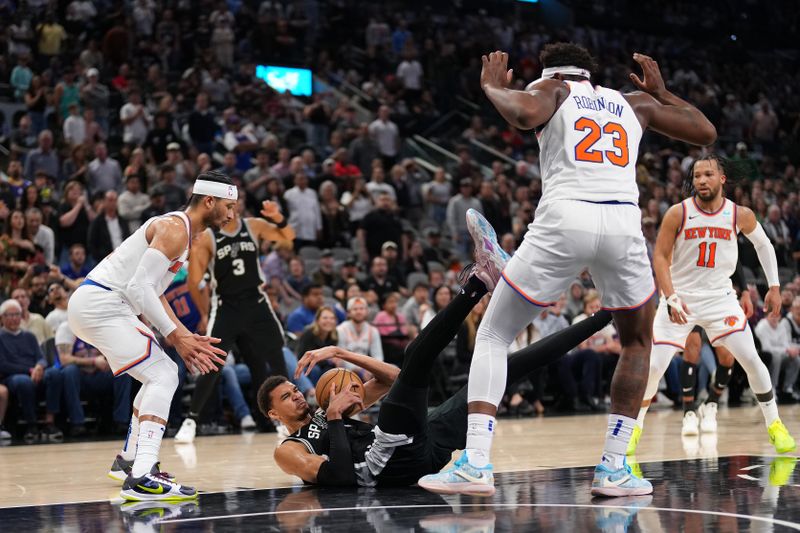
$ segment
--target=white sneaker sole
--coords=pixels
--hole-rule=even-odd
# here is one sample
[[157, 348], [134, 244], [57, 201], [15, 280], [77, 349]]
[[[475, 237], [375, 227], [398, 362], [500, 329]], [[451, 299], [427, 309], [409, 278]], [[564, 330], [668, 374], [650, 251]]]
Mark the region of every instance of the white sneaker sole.
[[123, 490], [119, 492], [121, 498], [127, 501], [188, 501], [197, 499], [197, 493], [191, 496], [179, 495], [173, 493], [161, 494], [150, 494], [146, 495], [131, 491], [130, 492]]
[[420, 481], [418, 484], [420, 487], [433, 493], [450, 495], [459, 494], [478, 496], [493, 496], [497, 490], [494, 485], [467, 482], [463, 483], [441, 483]]
[[612, 497], [637, 496], [642, 496], [652, 494], [653, 490], [652, 486], [650, 487], [627, 488], [617, 487], [591, 487], [591, 493], [593, 496]]

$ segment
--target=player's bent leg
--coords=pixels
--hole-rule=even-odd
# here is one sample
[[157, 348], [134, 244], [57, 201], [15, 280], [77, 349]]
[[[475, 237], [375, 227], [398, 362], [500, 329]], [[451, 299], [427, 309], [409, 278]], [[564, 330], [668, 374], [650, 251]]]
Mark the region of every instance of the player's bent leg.
[[725, 348], [721, 344], [715, 348], [718, 364], [711, 378], [711, 382], [708, 392], [708, 397], [704, 403], [697, 409], [701, 419], [700, 428], [703, 433], [715, 433], [717, 430], [717, 423], [716, 418], [720, 396], [727, 387], [732, 376], [734, 359], [733, 355]]
[[721, 344], [730, 351], [746, 372], [751, 388], [755, 394], [763, 413], [771, 444], [773, 445], [778, 453], [787, 453], [796, 449], [796, 443], [779, 417], [776, 400], [769, 372], [759, 357], [755, 345], [751, 329], [747, 326], [744, 330], [728, 334], [722, 337], [717, 337]]
[[611, 411], [601, 463], [596, 468], [591, 490], [592, 495], [611, 497], [629, 495], [644, 495], [652, 492], [652, 485], [647, 481], [634, 476], [625, 459], [627, 448], [636, 424], [636, 418], [642, 402], [649, 374], [652, 339], [652, 327], [655, 308], [654, 302], [651, 298], [647, 303], [637, 309], [615, 312], [614, 317], [620, 337], [622, 352], [611, 383]]
[[158, 347], [151, 354], [151, 360], [147, 366], [132, 368], [128, 373], [142, 383], [141, 397], [139, 408], [139, 435], [136, 448], [136, 456], [130, 473], [124, 482], [120, 495], [123, 499], [137, 501], [162, 500], [183, 500], [197, 498], [197, 493], [195, 489], [181, 485], [159, 471], [158, 458], [162, 439], [165, 429], [172, 397], [178, 385], [177, 365]]

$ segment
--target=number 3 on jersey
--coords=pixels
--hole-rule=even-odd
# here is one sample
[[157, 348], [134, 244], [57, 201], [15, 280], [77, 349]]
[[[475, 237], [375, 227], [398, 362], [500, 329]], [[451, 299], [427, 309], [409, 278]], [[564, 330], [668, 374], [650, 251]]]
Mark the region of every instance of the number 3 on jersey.
[[[620, 124], [609, 122], [602, 127], [595, 121], [586, 117], [582, 117], [575, 122], [574, 127], [576, 131], [588, 131], [586, 135], [575, 147], [575, 159], [582, 162], [603, 163], [606, 159], [614, 165], [622, 167], [626, 166], [629, 162], [628, 140], [627, 133]], [[616, 150], [598, 150], [591, 148], [599, 140], [603, 134], [612, 135], [612, 144]]]
[[238, 258], [231, 261], [234, 268], [232, 272], [235, 276], [242, 276], [245, 272], [245, 267], [243, 259]]
[[[715, 259], [717, 244], [716, 242], [711, 243], [710, 245], [706, 242], [700, 242], [698, 248], [699, 246], [699, 257], [697, 263], [697, 267], [715, 268]], [[708, 248], [708, 255], [706, 260], [706, 252]]]

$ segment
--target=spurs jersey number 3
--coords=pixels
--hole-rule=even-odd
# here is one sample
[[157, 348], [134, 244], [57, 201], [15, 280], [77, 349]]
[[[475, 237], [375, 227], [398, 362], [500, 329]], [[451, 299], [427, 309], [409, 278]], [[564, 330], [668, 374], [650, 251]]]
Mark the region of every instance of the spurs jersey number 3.
[[731, 276], [735, 270], [738, 258], [736, 218], [736, 204], [726, 199], [721, 207], [714, 213], [709, 213], [700, 209], [693, 197], [682, 202], [683, 220], [676, 238], [670, 270], [674, 288], [680, 294], [699, 295], [718, 294], [722, 292], [732, 290]]
[[570, 93], [548, 122], [536, 135], [539, 143], [543, 193], [541, 203], [557, 200], [580, 200], [594, 202], [613, 202], [638, 203], [639, 192], [636, 183], [636, 162], [639, 144], [643, 131], [634, 110], [619, 91], [592, 85], [589, 81], [579, 82], [567, 81]]

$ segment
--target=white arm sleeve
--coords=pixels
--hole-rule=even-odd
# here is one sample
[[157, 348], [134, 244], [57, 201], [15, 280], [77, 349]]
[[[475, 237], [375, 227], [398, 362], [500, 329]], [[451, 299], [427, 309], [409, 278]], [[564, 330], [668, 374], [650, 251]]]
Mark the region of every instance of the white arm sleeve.
[[757, 222], [756, 227], [750, 234], [744, 234], [753, 244], [762, 268], [764, 271], [769, 287], [779, 286], [779, 278], [777, 260], [775, 251], [761, 224]]
[[160, 288], [162, 279], [166, 275], [171, 261], [161, 252], [152, 248], [148, 248], [143, 255], [132, 278], [128, 284], [125, 293], [137, 314], [143, 314], [165, 337], [178, 327], [170, 318], [164, 308], [157, 292]]

